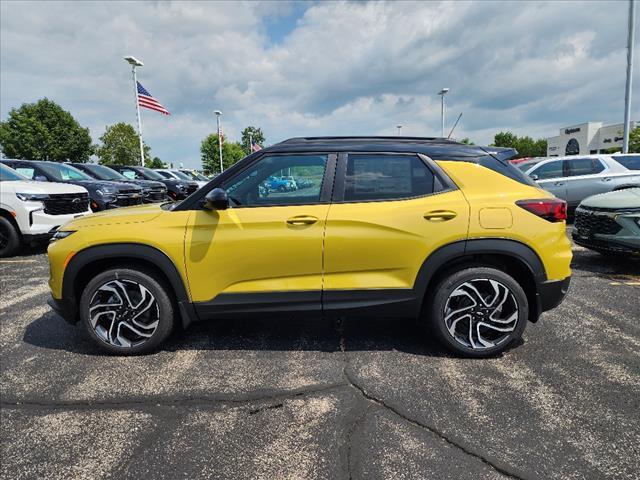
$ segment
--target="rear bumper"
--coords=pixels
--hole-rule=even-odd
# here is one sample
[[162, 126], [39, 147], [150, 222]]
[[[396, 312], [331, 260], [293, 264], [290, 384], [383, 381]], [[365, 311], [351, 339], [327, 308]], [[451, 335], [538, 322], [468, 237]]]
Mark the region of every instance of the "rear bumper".
[[541, 313], [553, 309], [562, 303], [569, 289], [571, 278], [570, 276], [562, 280], [556, 281], [546, 281], [538, 284], [537, 295], [538, 311]]

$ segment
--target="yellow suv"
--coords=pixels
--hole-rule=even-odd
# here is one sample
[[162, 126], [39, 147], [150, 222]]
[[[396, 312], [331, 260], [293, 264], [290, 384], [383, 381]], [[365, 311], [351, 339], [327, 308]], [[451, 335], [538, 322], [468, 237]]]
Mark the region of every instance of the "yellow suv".
[[71, 322], [80, 321], [97, 344], [114, 354], [134, 354], [154, 350], [177, 325], [185, 327], [195, 320], [288, 314], [353, 315], [418, 318], [450, 349], [464, 356], [485, 357], [501, 352], [521, 336], [527, 323], [561, 302], [569, 286], [571, 251], [565, 232], [566, 204], [543, 190], [505, 160], [516, 153], [510, 149], [470, 146], [442, 139], [395, 137], [317, 137], [291, 139], [250, 155], [180, 203], [134, 207], [99, 213], [69, 223], [58, 231], [48, 250], [53, 307]]

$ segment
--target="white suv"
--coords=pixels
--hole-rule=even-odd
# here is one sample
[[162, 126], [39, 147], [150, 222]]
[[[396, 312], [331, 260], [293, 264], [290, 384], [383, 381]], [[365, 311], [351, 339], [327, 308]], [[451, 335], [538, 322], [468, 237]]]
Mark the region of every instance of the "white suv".
[[22, 244], [30, 244], [49, 239], [60, 226], [75, 218], [90, 214], [88, 191], [84, 187], [68, 184], [31, 181], [6, 165], [0, 163], [0, 258], [14, 254]]

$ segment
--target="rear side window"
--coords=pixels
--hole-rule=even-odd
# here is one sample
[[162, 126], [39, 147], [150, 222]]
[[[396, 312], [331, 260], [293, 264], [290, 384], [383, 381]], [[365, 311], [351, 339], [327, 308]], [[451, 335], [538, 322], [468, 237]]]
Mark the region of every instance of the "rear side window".
[[563, 177], [563, 166], [562, 161], [558, 160], [559, 161], [553, 161], [546, 163], [535, 169], [529, 174], [536, 175], [539, 180], [546, 179], [554, 178]]
[[402, 155], [356, 154], [348, 156], [345, 183], [344, 201], [365, 201], [398, 199], [416, 197], [434, 193], [434, 176], [430, 169], [416, 155]]
[[33, 167], [21, 166], [16, 166], [15, 169], [16, 171], [25, 177], [29, 179], [34, 179], [36, 174], [35, 175], [35, 170]]
[[615, 155], [611, 157], [626, 168], [630, 170], [640, 170], [640, 155], [626, 155], [624, 156], [620, 155]]
[[578, 158], [576, 159], [566, 160], [568, 167], [568, 176], [579, 176], [595, 174], [600, 172], [604, 170], [604, 167], [600, 161], [594, 158]]

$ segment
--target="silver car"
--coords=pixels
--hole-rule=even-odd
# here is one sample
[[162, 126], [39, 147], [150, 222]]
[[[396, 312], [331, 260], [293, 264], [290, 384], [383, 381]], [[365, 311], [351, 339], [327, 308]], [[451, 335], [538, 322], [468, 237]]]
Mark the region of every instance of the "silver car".
[[640, 154], [614, 154], [610, 155], [591, 155], [543, 158], [537, 158], [514, 165], [528, 175], [542, 188], [567, 201], [568, 207], [572, 208], [577, 207], [584, 198], [593, 195], [626, 188], [640, 187]]

